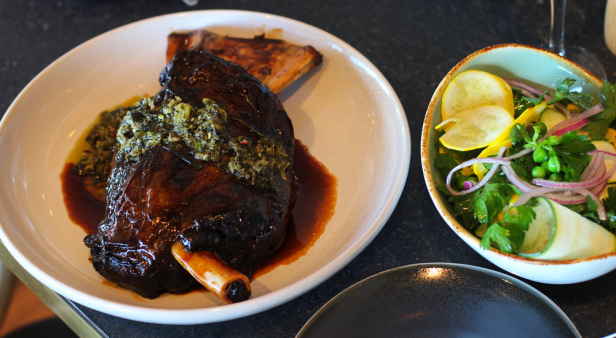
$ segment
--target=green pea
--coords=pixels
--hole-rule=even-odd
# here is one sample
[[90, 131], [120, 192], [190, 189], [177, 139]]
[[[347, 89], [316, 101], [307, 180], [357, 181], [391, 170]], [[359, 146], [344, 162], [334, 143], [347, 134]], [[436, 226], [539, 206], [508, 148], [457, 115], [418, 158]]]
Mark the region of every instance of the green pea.
[[533, 161], [537, 163], [542, 163], [549, 160], [548, 159], [549, 157], [547, 151], [543, 148], [540, 147], [540, 148], [535, 149], [534, 153], [533, 151]]
[[533, 125], [539, 127], [539, 130], [540, 134], [546, 134], [547, 132], [547, 126], [542, 122], [538, 122]]
[[552, 156], [554, 157], [550, 157], [548, 161], [548, 168], [550, 172], [556, 173], [560, 172], [561, 168], [561, 165], [559, 160], [557, 156]]
[[571, 179], [571, 173], [570, 168], [566, 165], [562, 165], [561, 168], [561, 172], [563, 173], [564, 181], [570, 181]]
[[541, 163], [541, 167], [545, 169], [546, 171], [549, 170], [548, 165], [548, 161], [544, 161], [546, 162]]
[[546, 169], [545, 169], [541, 166], [537, 166], [532, 169], [532, 177], [535, 178], [545, 178], [545, 177], [547, 173]]
[[563, 176], [559, 173], [554, 173], [549, 176], [549, 180], [553, 181], [560, 182], [563, 180]]

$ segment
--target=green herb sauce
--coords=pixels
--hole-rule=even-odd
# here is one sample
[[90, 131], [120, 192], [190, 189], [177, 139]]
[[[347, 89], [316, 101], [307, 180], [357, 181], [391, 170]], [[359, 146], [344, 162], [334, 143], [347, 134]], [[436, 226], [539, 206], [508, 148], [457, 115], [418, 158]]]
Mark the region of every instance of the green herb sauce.
[[81, 175], [93, 175], [94, 179], [93, 184], [98, 187], [105, 185], [108, 176], [111, 170], [111, 163], [113, 158], [114, 148], [116, 141], [116, 136], [119, 126], [127, 112], [127, 108], [120, 107], [110, 111], [105, 111], [100, 114], [100, 122], [94, 125], [86, 137], [86, 142], [90, 144], [94, 151], [85, 150], [82, 158], [72, 169], [73, 173]]
[[[285, 170], [292, 162], [280, 144], [271, 140], [258, 132], [241, 120], [230, 118], [243, 125], [259, 136], [259, 140], [255, 143], [242, 136], [232, 138], [227, 131], [228, 117], [224, 109], [211, 99], [203, 99], [205, 107], [200, 109], [183, 102], [177, 97], [160, 105], [155, 105], [154, 98], [143, 98], [131, 108], [119, 108], [111, 112], [103, 112], [101, 122], [94, 127], [87, 140], [96, 149], [101, 149], [98, 154], [85, 154], [84, 158], [75, 166], [75, 172], [82, 174], [91, 174], [95, 172], [106, 180], [110, 170], [114, 144], [118, 147], [115, 161], [138, 161], [148, 149], [161, 146], [196, 167], [201, 167], [200, 161], [212, 162], [218, 167], [239, 178], [247, 180], [250, 184], [263, 188], [271, 185], [277, 175], [286, 180]], [[189, 159], [178, 150], [189, 148]], [[97, 164], [102, 168], [95, 170]], [[121, 121], [117, 116], [124, 116]]]

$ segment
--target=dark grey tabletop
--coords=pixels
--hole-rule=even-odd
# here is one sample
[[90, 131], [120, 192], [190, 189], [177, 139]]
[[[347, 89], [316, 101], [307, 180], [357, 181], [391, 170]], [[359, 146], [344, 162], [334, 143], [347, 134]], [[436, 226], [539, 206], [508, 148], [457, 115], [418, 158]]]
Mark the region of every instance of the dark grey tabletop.
[[[411, 132], [412, 144], [412, 157], [408, 179], [400, 200], [390, 219], [376, 238], [357, 258], [326, 282], [294, 300], [263, 313], [227, 322], [206, 325], [174, 326], [138, 323], [114, 317], [77, 305], [89, 319], [110, 337], [293, 337], [315, 312], [330, 299], [349, 286], [371, 275], [394, 267], [423, 262], [450, 262], [470, 264], [503, 272], [477, 254], [451, 231], [439, 215], [428, 196], [420, 166], [419, 136], [425, 112], [431, 95], [446, 72], [467, 55], [486, 46], [511, 42], [537, 45], [547, 41], [550, 22], [550, 0], [487, 0], [377, 1], [355, 0], [336, 1], [322, 0], [291, 1], [201, 0], [197, 6], [189, 7], [179, 0], [72, 0], [50, 1], [36, 0], [20, 1], [0, 0], [0, 114], [4, 113], [18, 93], [46, 66], [74, 47], [108, 30], [142, 19], [174, 12], [208, 9], [240, 9], [272, 13], [301, 21], [325, 30], [347, 42], [363, 54], [380, 69], [396, 91], [405, 109]], [[554, 301], [571, 319], [584, 337], [601, 337], [616, 331], [616, 271], [589, 282], [559, 286], [530, 283]], [[595, 54], [605, 66], [610, 80], [616, 80], [616, 57], [607, 50], [603, 36], [605, 1], [569, 0], [566, 6], [566, 38], [568, 43], [583, 46]]]

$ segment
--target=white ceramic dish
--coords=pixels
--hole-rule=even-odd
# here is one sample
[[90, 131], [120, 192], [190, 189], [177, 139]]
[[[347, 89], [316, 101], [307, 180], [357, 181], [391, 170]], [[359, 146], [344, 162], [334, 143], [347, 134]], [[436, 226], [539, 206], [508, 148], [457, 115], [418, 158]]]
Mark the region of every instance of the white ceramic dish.
[[473, 69], [487, 71], [502, 77], [518, 79], [544, 90], [553, 90], [557, 80], [569, 77], [577, 80], [574, 87], [599, 98], [601, 91], [601, 81], [576, 64], [555, 54], [529, 46], [510, 44], [491, 47], [475, 52], [456, 65], [444, 78], [434, 93], [427, 111], [422, 131], [421, 156], [424, 177], [430, 194], [439, 212], [452, 230], [478, 253], [499, 267], [521, 277], [534, 281], [552, 284], [565, 284], [581, 282], [595, 278], [616, 269], [616, 252], [592, 258], [560, 261], [543, 261], [527, 259], [514, 255], [505, 254], [494, 249], [486, 250], [479, 248], [480, 240], [464, 228], [454, 216], [450, 206], [435, 187], [445, 181], [434, 168], [435, 146], [438, 140], [438, 134], [434, 129], [441, 121], [440, 107], [442, 94], [449, 83], [455, 76], [464, 71]]
[[[361, 54], [341, 40], [314, 27], [289, 19], [261, 13], [233, 11], [202, 11], [162, 16], [134, 23], [111, 31], [89, 41], [69, 52], [45, 69], [26, 87], [9, 108], [0, 125], [0, 149], [5, 165], [0, 167], [0, 238], [14, 257], [29, 273], [56, 292], [93, 309], [124, 318], [155, 323], [178, 324], [206, 323], [236, 318], [266, 310], [301, 295], [333, 275], [365, 248], [387, 221], [398, 200], [405, 182], [410, 161], [410, 136], [404, 112], [397, 96], [381, 73]], [[158, 74], [165, 65], [166, 37], [172, 30], [205, 28], [221, 34], [248, 37], [274, 30], [278, 37], [300, 45], [311, 44], [324, 55], [324, 64], [284, 90], [280, 97], [294, 124], [295, 134], [338, 179], [338, 199], [334, 215], [324, 233], [307, 254], [292, 264], [281, 266], [252, 282], [253, 296], [249, 301], [226, 306], [211, 294], [195, 293], [183, 296], [165, 295], [153, 300], [144, 300], [127, 291], [105, 285], [88, 261], [89, 251], [82, 242], [84, 231], [70, 221], [63, 203], [59, 175], [76, 138], [90, 125], [99, 112], [137, 95], [156, 93], [159, 89]]]

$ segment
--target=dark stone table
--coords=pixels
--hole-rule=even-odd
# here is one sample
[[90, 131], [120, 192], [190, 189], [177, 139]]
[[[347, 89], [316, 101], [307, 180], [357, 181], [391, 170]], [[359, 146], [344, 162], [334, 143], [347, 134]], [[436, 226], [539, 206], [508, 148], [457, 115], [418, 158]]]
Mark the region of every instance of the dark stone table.
[[[74, 47], [108, 30], [142, 19], [175, 12], [208, 9], [239, 9], [272, 13], [298, 20], [325, 30], [349, 43], [376, 65], [395, 89], [405, 109], [412, 137], [412, 157], [408, 179], [400, 200], [390, 219], [376, 238], [357, 258], [326, 282], [294, 300], [262, 313], [222, 323], [188, 326], [154, 325], [119, 319], [76, 304], [76, 308], [110, 337], [293, 337], [315, 312], [330, 299], [349, 286], [373, 274], [399, 266], [424, 262], [451, 262], [469, 264], [502, 271], [481, 257], [454, 234], [440, 217], [428, 196], [420, 166], [419, 136], [429, 99], [443, 76], [461, 59], [480, 48], [501, 43], [520, 43], [538, 45], [547, 41], [550, 22], [550, 0], [487, 0], [377, 1], [355, 0], [336, 1], [318, 0], [294, 1], [202, 0], [192, 8], [178, 0], [70, 0], [54, 1], [32, 0], [20, 1], [0, 0], [0, 114], [4, 113], [18, 93], [47, 65]], [[616, 331], [616, 271], [589, 282], [559, 286], [530, 283], [558, 304], [571, 319], [584, 337], [601, 337]], [[610, 80], [616, 80], [616, 56], [611, 54], [604, 43], [603, 32], [605, 1], [569, 0], [566, 12], [566, 38], [569, 43], [583, 46], [595, 54], [605, 66]]]

